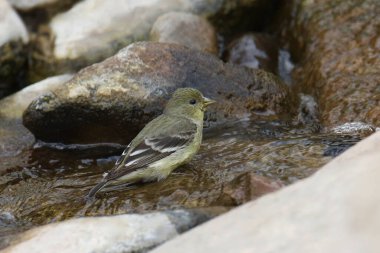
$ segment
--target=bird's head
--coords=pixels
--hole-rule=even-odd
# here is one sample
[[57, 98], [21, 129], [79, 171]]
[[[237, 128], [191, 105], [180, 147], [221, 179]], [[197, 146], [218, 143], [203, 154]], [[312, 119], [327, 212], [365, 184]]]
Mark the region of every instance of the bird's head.
[[204, 113], [208, 105], [214, 103], [215, 101], [210, 99], [203, 96], [201, 92], [196, 89], [190, 88], [178, 88], [174, 93], [171, 98], [166, 105], [164, 113], [167, 114], [189, 118], [198, 122], [203, 122]]

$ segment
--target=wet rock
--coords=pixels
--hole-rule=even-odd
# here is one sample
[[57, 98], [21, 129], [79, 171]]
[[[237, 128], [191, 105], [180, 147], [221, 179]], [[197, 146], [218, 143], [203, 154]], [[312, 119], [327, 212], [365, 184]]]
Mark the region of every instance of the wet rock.
[[380, 133], [375, 133], [326, 165], [315, 174], [307, 179], [239, 207], [204, 224], [195, 229], [168, 242], [153, 250], [152, 253], [164, 253], [178, 252], [178, 247], [183, 252], [260, 252], [264, 253], [275, 252], [348, 252], [366, 252], [373, 253], [378, 252], [380, 245], [378, 238], [380, 231], [380, 197], [378, 193], [380, 189], [380, 157], [378, 153], [378, 146], [380, 142]]
[[[34, 45], [32, 71], [31, 76], [34, 80], [61, 73], [66, 73], [73, 70], [78, 70], [93, 63], [98, 62], [116, 53], [117, 51], [135, 41], [147, 40], [153, 24], [160, 15], [173, 11], [182, 11], [194, 13], [214, 20], [223, 20], [219, 27], [227, 27], [226, 23], [233, 21], [234, 25], [241, 20], [241, 12], [255, 10], [259, 12], [271, 6], [273, 1], [250, 0], [240, 1], [222, 0], [206, 1], [192, 0], [176, 1], [160, 0], [156, 1], [112, 0], [107, 1], [95, 0], [85, 0], [77, 4], [67, 12], [60, 14], [53, 18], [46, 29], [40, 33]], [[221, 15], [230, 15], [234, 13], [235, 18], [221, 18]], [[107, 22], [98, 22], [102, 20], [107, 20]]]
[[327, 144], [323, 153], [324, 156], [328, 156], [335, 157], [341, 154], [357, 143], [364, 138], [356, 133], [351, 132], [350, 134], [344, 134], [340, 133], [334, 138], [336, 139], [332, 138], [329, 140], [324, 142]]
[[24, 111], [33, 99], [53, 88], [58, 86], [69, 79], [72, 75], [61, 75], [63, 76], [52, 77], [38, 83], [31, 85], [16, 93], [0, 100], [0, 157], [9, 156], [14, 156], [23, 150], [32, 146], [35, 141], [34, 136], [22, 125], [22, 115]]
[[174, 90], [180, 87], [194, 87], [202, 91], [207, 96], [215, 99], [219, 102], [209, 110], [206, 116], [206, 124], [215, 124], [231, 118], [286, 118], [296, 111], [296, 99], [289, 91], [287, 86], [274, 76], [264, 71], [242, 68], [224, 63], [212, 55], [197, 50], [193, 50], [180, 45], [148, 42], [141, 42], [129, 46], [114, 56], [98, 64], [93, 65], [82, 70], [70, 81], [33, 101], [25, 112], [23, 118], [25, 126], [32, 131], [37, 138], [47, 141], [71, 143], [108, 142], [128, 143], [145, 124], [153, 118], [161, 113], [166, 101]]
[[295, 70], [296, 83], [299, 85], [299, 89], [306, 93], [316, 95], [321, 108], [322, 123], [328, 126], [334, 126], [348, 122], [360, 121], [375, 125], [380, 125], [380, 102], [379, 98], [380, 90], [380, 42], [378, 35], [380, 2], [376, 0], [354, 1], [356, 0], [329, 2], [331, 1], [312, 1], [294, 0], [287, 2], [288, 25], [284, 31], [285, 39], [289, 40], [292, 47], [292, 52], [297, 58], [298, 66]]
[[3, 250], [4, 253], [17, 252], [38, 252], [38, 253], [59, 251], [60, 252], [106, 252], [110, 253], [115, 252], [144, 252], [176, 236], [180, 233], [184, 232], [199, 224], [204, 222], [226, 210], [221, 208], [214, 210], [180, 210], [142, 214], [127, 214], [115, 216], [71, 219], [67, 221], [47, 225], [30, 230], [19, 236], [11, 246]]
[[0, 98], [1, 98], [9, 94], [13, 91], [17, 89], [22, 82], [25, 74], [23, 70], [26, 63], [25, 44], [29, 41], [27, 30], [19, 17], [6, 0], [0, 0], [0, 72]]
[[280, 181], [261, 176], [252, 172], [247, 172], [237, 177], [231, 181], [226, 183], [223, 187], [223, 192], [220, 198], [224, 200], [217, 200], [221, 201], [227, 205], [228, 202], [231, 205], [240, 205], [255, 199], [263, 195], [278, 190], [285, 185]]
[[217, 55], [218, 53], [217, 36], [215, 31], [211, 24], [205, 19], [199, 16], [193, 14], [181, 12], [170, 12], [159, 17], [153, 25], [150, 35], [150, 41], [173, 43], [184, 45], [196, 49], [208, 52]]
[[225, 55], [224, 57], [225, 61], [242, 66], [255, 69], [261, 69], [277, 74], [278, 72], [278, 55], [279, 51], [278, 46], [274, 39], [270, 35], [254, 33], [248, 33], [234, 40], [227, 46]]
[[345, 123], [343, 124], [332, 128], [331, 131], [338, 134], [355, 135], [355, 134], [366, 137], [367, 136], [375, 132], [376, 130], [377, 129], [373, 126], [362, 122], [348, 122], [350, 123]]

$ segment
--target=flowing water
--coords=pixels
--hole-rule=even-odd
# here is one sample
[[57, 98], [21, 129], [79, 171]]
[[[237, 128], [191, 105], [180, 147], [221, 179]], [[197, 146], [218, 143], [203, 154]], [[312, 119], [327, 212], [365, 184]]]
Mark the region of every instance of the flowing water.
[[0, 180], [0, 241], [15, 233], [39, 225], [74, 217], [131, 213], [182, 207], [186, 208], [230, 205], [230, 203], [224, 203], [221, 197], [224, 185], [243, 173], [252, 172], [274, 180], [280, 180], [286, 185], [311, 175], [319, 168], [348, 147], [359, 141], [360, 137], [331, 134], [313, 134], [304, 129], [296, 129], [277, 122], [259, 122], [240, 121], [223, 124], [225, 125], [204, 130], [204, 140], [200, 151], [189, 164], [179, 168], [165, 180], [154, 183], [132, 186], [120, 191], [101, 193], [95, 200], [87, 201], [83, 198], [88, 192], [101, 178], [103, 173], [111, 168], [122, 150], [120, 145], [106, 145], [70, 146], [37, 144], [33, 150], [26, 151], [13, 158], [0, 158], [1, 171]]

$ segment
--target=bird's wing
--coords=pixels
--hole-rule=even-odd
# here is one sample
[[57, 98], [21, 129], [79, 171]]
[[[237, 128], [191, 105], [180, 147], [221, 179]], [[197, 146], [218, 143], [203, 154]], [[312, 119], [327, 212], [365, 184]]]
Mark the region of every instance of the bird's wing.
[[[197, 126], [193, 122], [187, 119], [163, 115], [149, 123], [131, 143], [126, 149], [116, 163], [114, 168], [108, 173], [105, 179], [108, 180], [112, 180], [123, 176], [129, 173], [148, 166], [149, 165], [172, 154], [178, 150], [183, 148], [193, 140], [197, 130]], [[160, 122], [159, 125], [155, 122]]]

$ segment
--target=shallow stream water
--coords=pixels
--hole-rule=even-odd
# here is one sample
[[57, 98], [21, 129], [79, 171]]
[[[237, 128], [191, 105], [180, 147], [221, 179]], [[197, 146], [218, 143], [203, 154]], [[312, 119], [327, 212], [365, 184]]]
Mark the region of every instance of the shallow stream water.
[[0, 157], [0, 174], [0, 241], [5, 240], [7, 236], [35, 226], [74, 217], [119, 214], [178, 208], [188, 208], [232, 205], [221, 198], [224, 186], [243, 173], [252, 172], [283, 183], [287, 185], [310, 175], [345, 149], [359, 141], [360, 137], [331, 134], [311, 133], [305, 129], [295, 129], [279, 122], [260, 122], [238, 121], [226, 123], [222, 126], [204, 130], [204, 140], [200, 151], [189, 164], [179, 168], [164, 181], [154, 183], [132, 186], [124, 190], [102, 193], [94, 200], [88, 202], [83, 198], [88, 192], [101, 178], [103, 173], [111, 169], [118, 156], [122, 151], [122, 146], [108, 144], [81, 146], [68, 146], [37, 143], [33, 150], [26, 151], [15, 157]]

